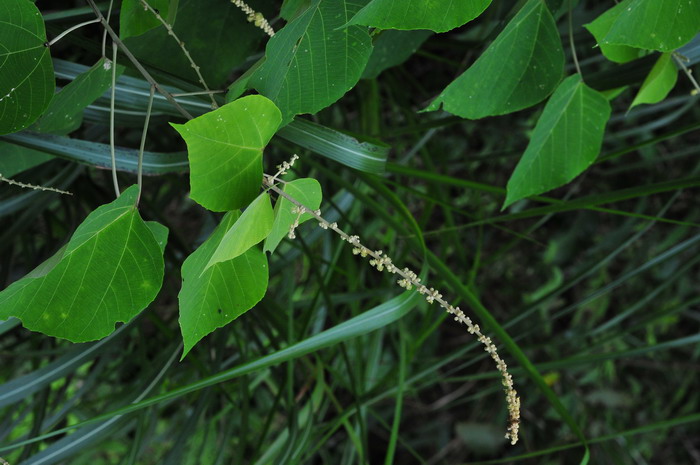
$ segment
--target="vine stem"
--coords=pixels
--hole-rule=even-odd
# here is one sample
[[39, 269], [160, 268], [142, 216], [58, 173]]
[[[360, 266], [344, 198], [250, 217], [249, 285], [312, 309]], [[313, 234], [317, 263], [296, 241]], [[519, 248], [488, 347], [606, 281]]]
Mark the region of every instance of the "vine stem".
[[86, 0], [112, 39], [132, 63], [145, 79], [179, 111], [185, 118], [189, 120], [193, 119], [193, 116], [182, 107], [169, 92], [162, 88], [134, 56], [123, 43], [115, 32], [107, 22], [95, 3], [94, 0]]
[[145, 120], [138, 155], [137, 181], [138, 189], [138, 194], [136, 199], [135, 206], [138, 207], [140, 200], [143, 186], [142, 177], [143, 156], [147, 134], [155, 91], [155, 87], [151, 84], [150, 88], [150, 92]]
[[111, 159], [112, 179], [117, 199], [120, 195], [120, 191], [117, 176], [115, 146], [115, 124], [114, 117], [115, 113], [116, 77], [116, 67], [117, 53], [118, 49], [117, 45], [114, 41], [111, 48], [113, 48], [111, 86], [110, 115], [110, 124], [109, 128], [110, 132], [110, 149]]
[[575, 45], [573, 33], [573, 12], [572, 14], [573, 6], [573, 0], [569, 0], [568, 21], [569, 42], [573, 60], [576, 69], [582, 80], [583, 80], [583, 77], [575, 48]]
[[87, 25], [94, 24], [100, 22], [100, 19], [89, 20], [71, 27], [60, 34], [47, 43], [49, 47], [53, 45], [70, 33], [78, 29]]
[[672, 55], [674, 60], [677, 64], [683, 71], [691, 82], [694, 87], [694, 95], [700, 92], [700, 86], [697, 81], [692, 74], [692, 72], [685, 64], [681, 58], [680, 59], [678, 53], [674, 52]]
[[211, 102], [212, 109], [218, 108], [218, 104], [214, 98], [213, 93], [208, 86], [201, 73], [200, 68], [193, 60], [188, 50], [186, 49], [185, 44], [175, 33], [171, 25], [167, 23], [155, 9], [145, 0], [140, 0], [142, 5], [155, 16], [160, 23], [165, 27], [168, 33], [177, 43], [181, 49], [184, 55], [196, 73], [199, 81], [205, 91], [209, 95]]
[[0, 174], [0, 181], [13, 185], [24, 188], [43, 191], [49, 191], [67, 195], [73, 195], [71, 192], [62, 190], [55, 188], [36, 185], [19, 182], [9, 178], [7, 178]]

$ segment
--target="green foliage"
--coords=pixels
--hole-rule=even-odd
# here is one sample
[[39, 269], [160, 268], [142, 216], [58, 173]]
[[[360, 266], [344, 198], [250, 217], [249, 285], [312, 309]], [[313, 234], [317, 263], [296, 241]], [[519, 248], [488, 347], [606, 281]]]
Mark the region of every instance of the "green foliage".
[[437, 32], [446, 32], [470, 21], [479, 16], [490, 4], [492, 0], [473, 0], [457, 2], [449, 0], [409, 0], [397, 2], [392, 0], [372, 0], [353, 16], [349, 23], [374, 27], [381, 29], [393, 29], [406, 30], [427, 29]]
[[263, 192], [250, 204], [223, 237], [205, 267], [205, 271], [215, 264], [232, 260], [262, 241], [270, 234], [273, 226], [274, 215], [269, 194]]
[[644, 55], [646, 51], [626, 45], [616, 45], [608, 43], [605, 39], [608, 34], [622, 13], [629, 5], [629, 1], [625, 0], [615, 5], [590, 23], [585, 26], [588, 30], [596, 39], [601, 51], [607, 59], [619, 63], [625, 63], [639, 58]]
[[266, 46], [265, 61], [251, 78], [250, 85], [275, 103], [282, 112], [284, 123], [289, 122], [295, 114], [316, 113], [339, 99], [358, 82], [372, 51], [372, 44], [367, 28], [359, 26], [342, 27], [367, 0], [352, 2], [345, 0], [322, 1], [312, 0], [310, 5], [272, 37]]
[[495, 40], [469, 69], [451, 83], [430, 105], [426, 110], [436, 110], [442, 107], [446, 111], [464, 118], [477, 119], [489, 116], [511, 113], [533, 105], [543, 100], [552, 92], [559, 82], [563, 71], [564, 57], [556, 25], [548, 8], [543, 0], [530, 0], [517, 14]]
[[362, 79], [374, 79], [385, 70], [402, 63], [412, 55], [432, 34], [430, 31], [419, 30], [417, 31], [407, 31], [387, 30], [378, 35], [373, 44], [374, 48], [362, 75]]
[[612, 45], [622, 45], [642, 49], [670, 52], [689, 42], [700, 30], [700, 3], [693, 0], [625, 0], [604, 14], [615, 18], [609, 26], [609, 30], [599, 42]]
[[[274, 220], [271, 230], [265, 240], [263, 250], [266, 252], [273, 252], [279, 244], [288, 234], [293, 223], [296, 221], [301, 224], [313, 218], [311, 214], [305, 213], [300, 215], [292, 211], [295, 206], [289, 200], [284, 197], [280, 197], [277, 202], [274, 209]], [[283, 191], [307, 207], [315, 210], [320, 208], [322, 197], [321, 186], [317, 180], [310, 178], [301, 178], [284, 184]]]
[[[72, 132], [82, 124], [83, 110], [110, 88], [112, 75], [111, 64], [105, 67], [106, 59], [103, 58], [88, 70], [67, 85], [56, 94], [43, 114], [30, 129], [39, 132], [65, 134]], [[118, 66], [117, 75], [123, 72], [124, 66]]]
[[190, 169], [191, 198], [206, 208], [213, 211], [228, 211], [244, 207], [257, 196], [262, 180], [262, 151], [278, 128], [280, 121], [280, 112], [270, 100], [261, 96], [248, 96], [227, 104], [216, 110], [205, 114], [182, 125], [171, 124], [180, 134], [187, 143]]
[[0, 100], [0, 134], [12, 133], [27, 127], [41, 115], [52, 99], [55, 87], [54, 74], [48, 47], [46, 45], [46, 34], [43, 21], [36, 6], [30, 0], [7, 0], [0, 5], [0, 23], [4, 25], [0, 30]]
[[184, 343], [183, 359], [198, 341], [216, 329], [226, 325], [251, 308], [262, 299], [267, 289], [268, 279], [268, 270], [267, 259], [262, 251], [254, 247], [249, 249], [244, 253], [231, 260], [217, 262], [211, 266], [207, 266], [227, 233], [235, 224], [239, 216], [239, 212], [228, 212], [210, 237], [193, 253], [182, 264], [182, 288], [178, 296], [180, 308], [179, 313], [179, 322]]
[[[123, 0], [121, 6], [119, 20], [119, 34], [121, 39], [140, 35], [145, 33], [150, 30], [161, 26], [160, 21], [149, 11], [144, 7], [141, 0]], [[142, 0], [147, 2], [151, 7], [158, 11], [161, 17], [166, 18], [169, 24], [174, 24], [176, 8], [173, 8], [173, 14], [170, 14], [170, 6], [173, 0]]]
[[642, 84], [630, 107], [633, 107], [640, 104], [652, 104], [660, 102], [666, 97], [676, 84], [678, 73], [678, 69], [673, 61], [671, 53], [662, 53], [658, 59]]
[[522, 198], [544, 192], [568, 183], [592, 164], [599, 154], [605, 127], [610, 116], [611, 108], [606, 98], [599, 93], [585, 85], [579, 75], [573, 75], [563, 81], [547, 103], [536, 125], [529, 143], [508, 182], [507, 193], [503, 208]]
[[152, 301], [159, 291], [163, 277], [163, 254], [168, 230], [155, 222], [143, 222], [134, 205], [138, 189], [133, 185], [112, 203], [99, 207], [79, 226], [66, 246], [29, 274], [0, 293], [0, 318], [18, 317], [26, 328], [75, 342], [84, 342], [102, 338], [113, 332], [115, 323], [129, 321]]

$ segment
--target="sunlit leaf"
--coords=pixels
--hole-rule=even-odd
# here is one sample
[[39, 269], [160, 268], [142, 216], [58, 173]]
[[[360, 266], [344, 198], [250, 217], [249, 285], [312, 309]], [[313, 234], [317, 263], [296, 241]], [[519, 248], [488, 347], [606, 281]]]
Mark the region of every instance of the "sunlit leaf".
[[207, 264], [226, 233], [239, 217], [239, 212], [228, 212], [211, 236], [193, 253], [185, 261], [182, 267], [182, 287], [179, 294], [180, 312], [179, 320], [184, 343], [183, 358], [199, 340], [216, 329], [224, 326], [254, 306], [264, 296], [268, 282], [268, 268], [266, 256], [260, 249], [254, 247], [232, 260], [218, 263], [205, 270]]
[[[263, 249], [266, 252], [273, 252], [284, 237], [288, 235], [291, 226], [298, 217], [298, 224], [300, 224], [314, 217], [307, 213], [300, 215], [292, 211], [294, 204], [281, 195], [276, 202], [274, 213], [274, 221], [271, 232], [266, 238]], [[319, 208], [321, 203], [322, 197], [321, 186], [317, 180], [310, 178], [302, 178], [284, 184], [283, 190], [293, 198], [309, 209], [315, 210]]]
[[598, 155], [601, 147], [604, 130], [611, 111], [610, 105], [604, 96], [584, 84], [579, 75], [573, 75], [562, 82], [547, 103], [534, 129], [530, 142], [507, 184], [507, 194], [503, 208], [525, 197], [542, 193], [569, 182], [591, 165]]
[[39, 117], [53, 97], [55, 86], [54, 74], [48, 47], [45, 46], [46, 36], [44, 24], [40, 12], [30, 0], [3, 0], [0, 4], [0, 65], [0, 134], [16, 132], [27, 127]]
[[352, 2], [345, 0], [326, 1], [314, 0], [310, 6], [281, 29], [268, 42], [265, 55], [266, 60], [250, 80], [250, 85], [275, 102], [282, 112], [284, 121], [288, 123], [295, 114], [315, 113], [336, 101], [355, 85], [361, 76], [372, 50], [372, 43], [366, 27], [356, 26], [341, 28], [366, 1]]
[[541, 101], [551, 93], [560, 81], [563, 70], [564, 56], [558, 32], [553, 17], [543, 0], [535, 0], [527, 3], [510, 22], [494, 41], [469, 69], [451, 83], [430, 105], [426, 110], [436, 110], [442, 107], [446, 111], [464, 118], [475, 119], [514, 112], [533, 105]]
[[226, 233], [206, 265], [205, 270], [216, 264], [234, 259], [266, 238], [272, 229], [274, 215], [269, 194], [265, 192], [259, 195], [245, 210], [235, 223]]
[[[32, 131], [63, 134], [71, 132], [79, 127], [82, 121], [83, 110], [103, 94], [111, 85], [112, 72], [111, 65], [105, 67], [105, 59], [103, 58], [87, 71], [68, 84], [56, 94], [43, 114], [31, 128]], [[121, 66], [117, 66], [117, 76], [125, 69]]]
[[492, 0], [462, 0], [456, 2], [452, 0], [405, 0], [401, 1], [391, 0], [373, 0], [363, 8], [350, 20], [349, 24], [356, 24], [374, 27], [382, 29], [395, 29], [404, 30], [427, 29], [437, 32], [445, 32], [467, 23], [480, 15], [490, 4]]
[[625, 45], [637, 48], [667, 52], [673, 51], [690, 41], [700, 30], [700, 2], [693, 0], [626, 0], [616, 7], [616, 17], [610, 29], [601, 42], [602, 44]]
[[262, 182], [262, 151], [276, 131], [281, 119], [279, 110], [269, 99], [258, 95], [244, 97], [194, 119], [184, 124], [171, 124], [187, 142], [190, 172], [191, 198], [206, 208], [215, 211], [228, 211], [244, 207], [257, 196]]
[[134, 185], [122, 193], [118, 199], [97, 209], [79, 226], [66, 246], [29, 274], [0, 293], [0, 320], [13, 316], [19, 318], [27, 329], [76, 342], [84, 342], [99, 339], [113, 332], [117, 322], [127, 322], [153, 301], [161, 286], [163, 275], [163, 255], [168, 229], [156, 223], [143, 221], [134, 205], [138, 190]]
[[631, 104], [630, 108], [640, 104], [651, 104], [659, 102], [665, 98], [675, 85], [678, 77], [678, 70], [672, 59], [672, 53], [664, 53], [659, 58], [643, 83], [639, 91]]

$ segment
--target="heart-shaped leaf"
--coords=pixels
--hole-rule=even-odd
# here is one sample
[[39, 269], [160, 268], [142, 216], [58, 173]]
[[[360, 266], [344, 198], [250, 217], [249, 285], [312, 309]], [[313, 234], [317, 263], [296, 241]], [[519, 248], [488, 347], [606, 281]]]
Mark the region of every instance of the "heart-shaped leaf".
[[0, 319], [18, 317], [27, 329], [76, 342], [84, 342], [102, 338], [113, 332], [117, 322], [127, 322], [153, 301], [161, 287], [164, 269], [163, 252], [167, 238], [167, 229], [160, 224], [143, 221], [134, 205], [138, 191], [137, 186], [132, 186], [113, 202], [98, 208], [79, 226], [66, 246], [36, 269], [0, 293]]
[[183, 358], [199, 340], [216, 329], [224, 326], [251, 308], [263, 298], [268, 284], [268, 266], [265, 254], [257, 248], [251, 248], [241, 255], [232, 260], [217, 263], [206, 269], [204, 269], [226, 233], [234, 224], [239, 217], [239, 212], [228, 212], [213, 233], [201, 246], [186, 259], [182, 267], [182, 287], [178, 296], [180, 307], [179, 321], [184, 343]]
[[251, 95], [239, 99], [181, 125], [171, 123], [187, 143], [190, 166], [190, 176], [191, 198], [207, 209], [214, 211], [228, 211], [244, 207], [258, 195], [262, 181], [262, 151], [276, 131], [281, 120], [281, 115], [274, 103], [261, 95]]
[[678, 77], [678, 70], [672, 59], [672, 53], [664, 53], [659, 58], [652, 69], [647, 76], [640, 89], [633, 101], [630, 108], [640, 104], [651, 104], [659, 102], [665, 98], [675, 85]]
[[[281, 195], [276, 202], [274, 213], [274, 222], [270, 233], [265, 241], [263, 249], [266, 252], [273, 252], [284, 237], [288, 235], [291, 226], [298, 217], [298, 225], [314, 217], [307, 213], [300, 215], [292, 211], [294, 204]], [[315, 210], [319, 208], [322, 200], [322, 193], [320, 184], [317, 180], [310, 178], [302, 178], [284, 184], [283, 191], [309, 209]]]
[[33, 2], [26, 0], [3, 0], [0, 5], [0, 135], [19, 131], [27, 127], [38, 118], [48, 105], [54, 94], [55, 84], [53, 67], [46, 41], [45, 29], [41, 14]]

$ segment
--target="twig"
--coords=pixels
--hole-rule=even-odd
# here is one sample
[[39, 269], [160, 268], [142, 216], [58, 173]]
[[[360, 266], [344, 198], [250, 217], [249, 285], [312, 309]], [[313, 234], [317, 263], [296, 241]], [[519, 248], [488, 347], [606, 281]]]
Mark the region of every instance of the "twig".
[[70, 192], [50, 187], [47, 187], [36, 185], [19, 182], [5, 177], [0, 173], [0, 180], [9, 184], [24, 188], [43, 191], [49, 191], [67, 195], [74, 195]]
[[583, 77], [580, 66], [577, 56], [573, 34], [573, 19], [572, 21], [573, 0], [569, 0], [568, 18], [568, 22], [569, 42], [572, 55], [575, 67], [578, 73], [583, 81]]
[[94, 20], [90, 20], [76, 25], [68, 29], [61, 33], [53, 39], [47, 44], [49, 47], [53, 45], [64, 37], [68, 34], [84, 26], [100, 22], [99, 18]]
[[142, 192], [142, 172], [143, 156], [148, 127], [151, 113], [155, 90], [155, 86], [151, 86], [146, 115], [138, 156], [137, 181], [138, 189], [138, 193], [135, 206], [138, 207]]
[[117, 45], [114, 41], [112, 45], [113, 50], [112, 65], [111, 100], [110, 101], [110, 119], [109, 132], [111, 161], [112, 179], [117, 199], [120, 195], [120, 191], [117, 177], [115, 147], [115, 130], [114, 117], [115, 113], [116, 73], [116, 67], [117, 53], [118, 49]]
[[200, 67], [194, 62], [188, 50], [186, 49], [185, 44], [175, 33], [172, 27], [160, 16], [159, 12], [154, 9], [144, 0], [140, 0], [142, 5], [151, 12], [166, 29], [168, 33], [177, 43], [181, 49], [184, 55], [196, 73], [199, 81], [202, 86], [208, 94], [211, 100], [212, 108], [214, 109], [218, 108], [218, 105], [214, 98], [212, 93], [205, 81], [200, 71]]
[[[103, 30], [102, 47], [102, 56], [106, 58], [106, 46], [107, 30], [105, 29]], [[106, 22], [109, 23], [111, 17], [113, 2], [113, 0], [110, 0]]]
[[679, 57], [681, 55], [675, 52], [672, 55], [674, 59], [678, 65], [684, 72], [694, 87], [692, 95], [697, 95], [700, 91], [700, 86], [697, 81], [692, 74], [692, 70], [687, 67]]
[[128, 49], [119, 38], [118, 36], [106, 21], [104, 17], [95, 4], [94, 0], [86, 0], [93, 10], [95, 14], [100, 20], [103, 26], [108, 32], [112, 39], [147, 81], [177, 109], [183, 116], [189, 120], [193, 119], [193, 116], [182, 107], [173, 97], [170, 93], [163, 89], [140, 63]]

